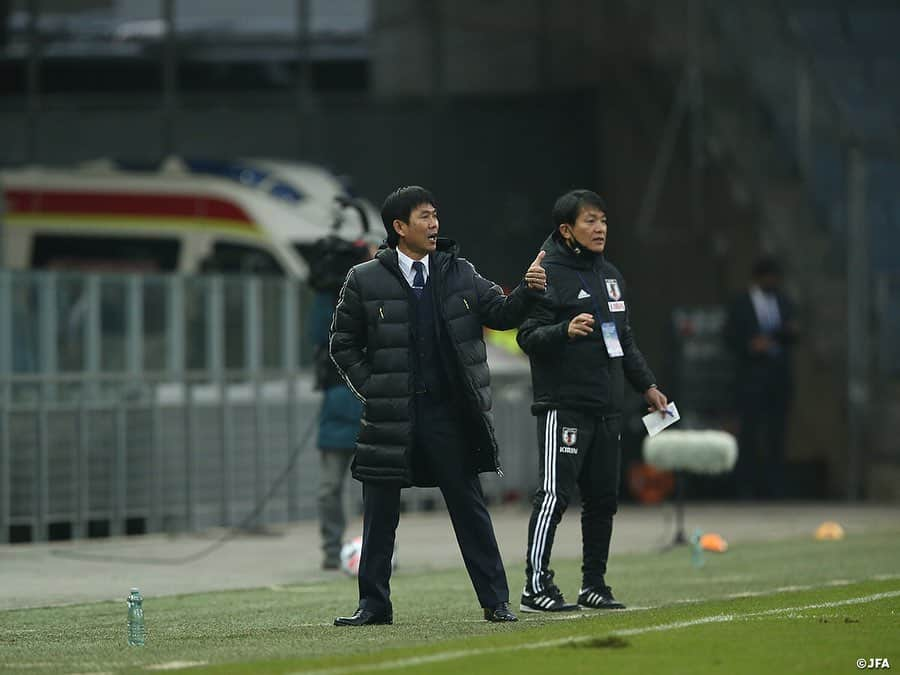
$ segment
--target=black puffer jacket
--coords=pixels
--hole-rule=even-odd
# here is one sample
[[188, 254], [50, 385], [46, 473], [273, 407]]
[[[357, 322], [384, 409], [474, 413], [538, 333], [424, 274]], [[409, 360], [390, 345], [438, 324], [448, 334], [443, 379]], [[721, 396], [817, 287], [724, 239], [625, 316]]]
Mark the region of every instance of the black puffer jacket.
[[[624, 397], [624, 382], [626, 378], [635, 390], [642, 393], [655, 383], [655, 379], [635, 341], [629, 323], [629, 303], [623, 278], [617, 269], [602, 256], [588, 252], [576, 254], [554, 234], [547, 238], [542, 248], [546, 253], [542, 263], [547, 273], [548, 289], [519, 330], [517, 340], [521, 348], [530, 356], [534, 396], [532, 411], [536, 414], [548, 409], [571, 408], [606, 414], [621, 413]], [[600, 322], [614, 320], [624, 357], [609, 359], [601, 331]], [[584, 337], [568, 338], [569, 321], [580, 313], [593, 313], [595, 322], [592, 333]]]
[[[348, 274], [335, 311], [330, 340], [330, 355], [348, 384], [365, 405], [352, 468], [353, 477], [362, 481], [398, 482], [404, 485], [433, 486], [433, 478], [412, 474], [413, 420], [413, 377], [410, 321], [414, 316], [412, 292], [399, 267], [396, 250], [383, 247], [373, 260], [356, 266]], [[470, 467], [477, 472], [500, 471], [498, 449], [492, 420], [490, 378], [483, 335], [483, 325], [500, 331], [516, 327], [526, 317], [537, 294], [521, 284], [507, 297], [498, 286], [480, 276], [470, 262], [458, 257], [455, 242], [441, 238], [429, 262], [429, 283], [434, 293], [438, 330], [445, 331], [453, 350], [446, 365], [460, 395], [460, 403], [471, 448]]]

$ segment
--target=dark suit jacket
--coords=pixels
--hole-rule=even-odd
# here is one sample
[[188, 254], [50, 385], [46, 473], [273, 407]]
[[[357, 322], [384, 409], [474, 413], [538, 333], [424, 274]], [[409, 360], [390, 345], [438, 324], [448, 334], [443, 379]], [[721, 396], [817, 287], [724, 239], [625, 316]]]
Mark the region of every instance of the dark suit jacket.
[[730, 304], [725, 330], [725, 339], [736, 360], [736, 378], [735, 389], [739, 406], [761, 401], [787, 404], [791, 396], [793, 383], [792, 374], [792, 350], [795, 337], [792, 327], [794, 322], [794, 312], [792, 304], [785, 295], [776, 291], [776, 299], [781, 319], [781, 328], [768, 336], [776, 343], [773, 350], [761, 353], [752, 351], [750, 346], [753, 338], [762, 333], [749, 291], [744, 291]]

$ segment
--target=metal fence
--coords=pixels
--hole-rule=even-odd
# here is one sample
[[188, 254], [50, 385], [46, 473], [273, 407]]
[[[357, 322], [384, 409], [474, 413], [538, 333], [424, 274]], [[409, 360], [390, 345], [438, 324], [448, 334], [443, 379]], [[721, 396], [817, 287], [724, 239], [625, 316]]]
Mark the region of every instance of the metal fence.
[[[0, 542], [188, 530], [216, 526], [257, 527], [314, 516], [319, 464], [315, 441], [320, 400], [307, 367], [310, 354], [303, 323], [310, 292], [298, 281], [282, 279], [115, 275], [0, 271]], [[505, 478], [484, 480], [485, 493], [491, 501], [528, 494], [537, 482], [536, 441], [527, 377], [520, 372], [495, 377], [495, 423], [504, 453]], [[435, 490], [409, 490], [405, 496], [407, 509], [428, 508], [441, 502]], [[348, 501], [358, 500], [358, 486]]]

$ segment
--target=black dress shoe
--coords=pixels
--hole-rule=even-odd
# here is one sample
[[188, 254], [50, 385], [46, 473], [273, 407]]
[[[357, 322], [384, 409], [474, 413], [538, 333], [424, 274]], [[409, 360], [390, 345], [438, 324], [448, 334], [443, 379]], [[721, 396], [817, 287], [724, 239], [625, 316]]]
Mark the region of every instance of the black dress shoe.
[[510, 610], [508, 602], [502, 602], [492, 609], [484, 608], [484, 619], [491, 622], [513, 622], [518, 621], [517, 616]]
[[348, 617], [337, 617], [334, 621], [334, 626], [352, 626], [375, 625], [388, 625], [392, 624], [392, 612], [388, 611], [384, 613], [378, 614], [370, 610], [363, 608], [358, 608], [352, 616]]

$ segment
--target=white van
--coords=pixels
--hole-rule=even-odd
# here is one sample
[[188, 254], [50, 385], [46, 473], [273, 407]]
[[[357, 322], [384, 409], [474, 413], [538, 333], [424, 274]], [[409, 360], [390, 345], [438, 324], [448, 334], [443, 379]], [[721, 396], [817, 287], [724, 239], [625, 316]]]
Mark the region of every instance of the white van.
[[136, 170], [103, 159], [67, 169], [32, 167], [0, 171], [0, 187], [5, 207], [2, 252], [6, 268], [88, 269], [98, 271], [253, 273], [306, 278], [308, 269], [299, 248], [333, 234], [349, 240], [360, 238], [366, 230], [365, 220], [378, 217], [370, 203], [352, 199], [338, 178], [321, 167], [302, 163], [266, 160], [209, 161], [170, 158], [153, 170]]

